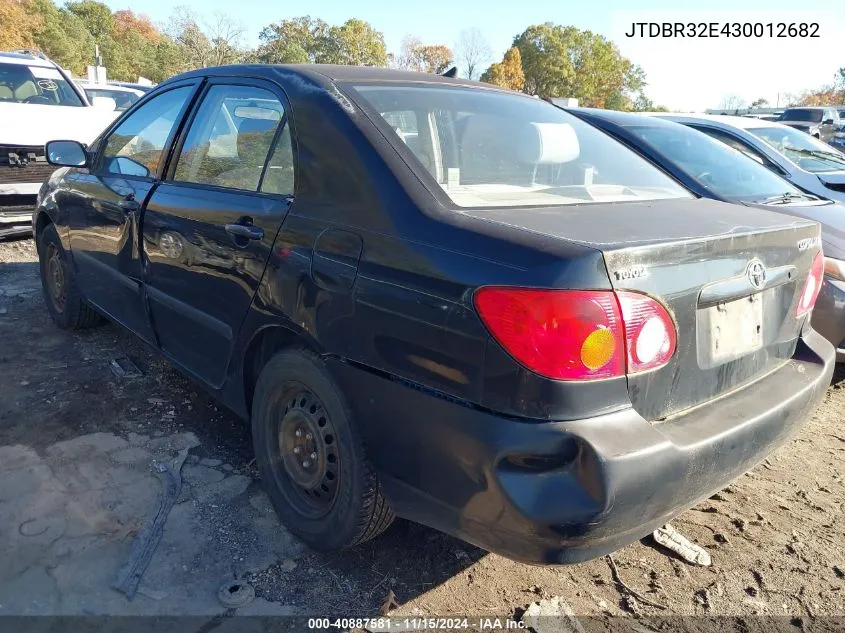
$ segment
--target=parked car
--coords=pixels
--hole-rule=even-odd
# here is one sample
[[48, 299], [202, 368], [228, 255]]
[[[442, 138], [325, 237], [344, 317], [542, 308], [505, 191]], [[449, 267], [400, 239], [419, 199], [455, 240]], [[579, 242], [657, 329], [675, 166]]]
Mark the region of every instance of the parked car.
[[838, 111], [834, 108], [828, 107], [793, 107], [785, 110], [777, 120], [781, 123], [802, 131], [824, 142], [830, 142], [835, 134], [840, 128], [840, 120]]
[[28, 233], [31, 229], [31, 215], [39, 188], [54, 169], [46, 161], [44, 145], [47, 140], [59, 137], [91, 142], [115, 116], [113, 112], [91, 107], [85, 95], [69, 78], [63, 69], [53, 62], [37, 54], [26, 52], [0, 52], [0, 237]]
[[89, 100], [93, 102], [96, 98], [107, 98], [113, 100], [114, 104], [114, 110], [121, 112], [127, 109], [146, 93], [144, 91], [134, 88], [111, 84], [93, 83], [85, 81], [76, 82], [83, 88]]
[[787, 438], [823, 397], [833, 371], [834, 349], [808, 323], [824, 270], [817, 222], [698, 198], [606, 134], [538, 98], [454, 78], [363, 67], [254, 65], [198, 69], [163, 82], [127, 111], [90, 147], [58, 140], [48, 145], [49, 160], [64, 167], [43, 187], [33, 220], [47, 309], [59, 328], [93, 326], [102, 314], [132, 330], [250, 424], [263, 483], [282, 521], [309, 545], [325, 550], [353, 546], [382, 532], [397, 513], [518, 560], [566, 564], [595, 557], [636, 540], [746, 471]]
[[813, 313], [812, 326], [837, 348], [837, 361], [845, 361], [845, 204], [832, 202], [803, 192], [789, 182], [738, 150], [690, 127], [661, 118], [604, 110], [583, 108], [567, 110], [612, 136], [669, 174], [697, 196], [761, 208], [803, 217], [820, 222], [825, 256], [825, 278]]
[[714, 116], [699, 114], [672, 114], [654, 113], [649, 116], [662, 117], [692, 127], [734, 147], [781, 176], [803, 191], [824, 198], [841, 202], [845, 200], [845, 154], [804, 133], [779, 123], [747, 119], [740, 117]]

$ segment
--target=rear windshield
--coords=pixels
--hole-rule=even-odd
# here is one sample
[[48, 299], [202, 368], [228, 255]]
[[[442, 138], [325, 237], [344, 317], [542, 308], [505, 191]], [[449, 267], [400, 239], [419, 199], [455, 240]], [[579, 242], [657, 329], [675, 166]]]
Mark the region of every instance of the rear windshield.
[[31, 66], [20, 64], [0, 63], [0, 102], [10, 102], [46, 105], [79, 106], [84, 105], [75, 91], [56, 68], [50, 67]]
[[656, 125], [628, 126], [626, 129], [654, 148], [709, 190], [727, 199], [749, 202], [761, 202], [786, 194], [800, 195], [800, 191], [788, 182], [757, 162], [725, 144], [691, 128], [679, 124], [674, 126]]
[[780, 119], [781, 121], [821, 122], [823, 113], [821, 110], [809, 109], [792, 109], [784, 112]]
[[770, 127], [748, 128], [747, 131], [758, 137], [771, 146], [801, 168], [814, 173], [845, 170], [845, 156], [841, 153], [807, 133], [784, 126]]
[[398, 84], [346, 86], [380, 115], [391, 142], [401, 150], [405, 146], [415, 158], [419, 169], [431, 177], [457, 207], [558, 205], [690, 197], [688, 192], [663, 173], [603, 133], [563, 111], [539, 99], [491, 90]]
[[112, 98], [115, 102], [115, 111], [123, 111], [127, 109], [139, 99], [139, 95], [129, 91], [114, 90], [106, 88], [94, 88], [84, 87], [84, 90], [90, 102], [96, 97]]

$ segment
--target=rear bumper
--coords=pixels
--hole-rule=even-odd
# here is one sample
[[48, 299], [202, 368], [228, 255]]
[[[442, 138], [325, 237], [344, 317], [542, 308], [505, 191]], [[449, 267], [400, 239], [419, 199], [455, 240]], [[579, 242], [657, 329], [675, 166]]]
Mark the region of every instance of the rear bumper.
[[826, 276], [813, 311], [812, 322], [813, 328], [825, 338], [833, 344], [837, 351], [837, 362], [845, 362], [845, 282], [833, 280]]
[[650, 424], [631, 409], [589, 419], [563, 422], [527, 422], [496, 416], [333, 360], [329, 365], [349, 399], [371, 457], [382, 479], [384, 491], [397, 514], [449, 533], [483, 548], [521, 561], [549, 564], [574, 563], [597, 557], [633, 542], [749, 470], [786, 439], [821, 400], [832, 376], [834, 348], [808, 327], [792, 360], [753, 384], [662, 424]]

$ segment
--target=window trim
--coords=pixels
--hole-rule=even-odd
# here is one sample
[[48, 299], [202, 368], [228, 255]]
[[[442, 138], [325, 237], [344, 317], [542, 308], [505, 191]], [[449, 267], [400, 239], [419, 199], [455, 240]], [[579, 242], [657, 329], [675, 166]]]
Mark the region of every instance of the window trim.
[[[250, 77], [217, 76], [207, 78], [192, 104], [190, 111], [184, 120], [178, 136], [173, 143], [161, 176], [162, 182], [182, 187], [206, 190], [215, 190], [232, 194], [258, 196], [292, 201], [295, 197], [299, 181], [299, 172], [298, 149], [295, 131], [292, 121], [290, 103], [284, 90], [273, 82]], [[219, 185], [192, 182], [175, 179], [175, 170], [185, 142], [195, 120], [210, 89], [218, 85], [231, 86], [244, 86], [260, 88], [270, 92], [279, 99], [284, 111], [283, 124], [278, 127], [268, 150], [258, 185], [258, 191], [252, 191]], [[294, 192], [285, 194], [262, 192], [260, 189], [271, 157], [275, 149], [285, 124], [288, 128], [291, 138], [291, 148], [294, 171]]]
[[[169, 160], [174, 140], [180, 133], [185, 123], [186, 115], [192, 108], [198, 92], [197, 88], [202, 83], [202, 79], [192, 79], [173, 83], [159, 90], [154, 90], [147, 93], [117, 118], [91, 145], [97, 145], [95, 157], [92, 161], [89, 173], [96, 176], [119, 177], [132, 181], [151, 182], [157, 182], [162, 179], [163, 174]], [[127, 174], [113, 174], [102, 169], [102, 163], [108, 139], [125, 120], [132, 116], [139, 109], [152, 100], [172, 90], [186, 87], [193, 87], [177, 116], [176, 123], [171, 130], [165, 142], [162, 152], [163, 159], [155, 173], [148, 176], [139, 176]]]

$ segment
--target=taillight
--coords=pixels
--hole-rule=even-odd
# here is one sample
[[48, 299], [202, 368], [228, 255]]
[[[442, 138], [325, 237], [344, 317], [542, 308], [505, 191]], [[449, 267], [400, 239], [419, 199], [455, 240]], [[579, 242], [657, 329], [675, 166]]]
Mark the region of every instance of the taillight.
[[568, 380], [607, 378], [624, 374], [624, 340], [619, 309], [615, 295], [608, 291], [552, 290], [492, 287], [484, 287], [475, 292], [474, 302], [479, 315], [493, 336], [518, 362], [537, 373], [550, 378]]
[[620, 291], [616, 293], [620, 303], [626, 337], [627, 361], [627, 374], [650, 370], [663, 365], [673, 356], [677, 342], [677, 336], [674, 322], [665, 307], [649, 296], [637, 293]]
[[674, 323], [666, 311], [659, 303], [647, 296], [627, 292], [484, 287], [475, 292], [474, 303], [480, 317], [494, 338], [522, 365], [543, 376], [561, 380], [585, 380], [614, 377], [632, 373], [657, 367], [667, 362], [675, 351], [676, 337]]
[[815, 257], [811, 268], [802, 290], [796, 312], [797, 317], [803, 316], [811, 311], [814, 306], [822, 285], [824, 272], [824, 259], [823, 252], [820, 250]]

